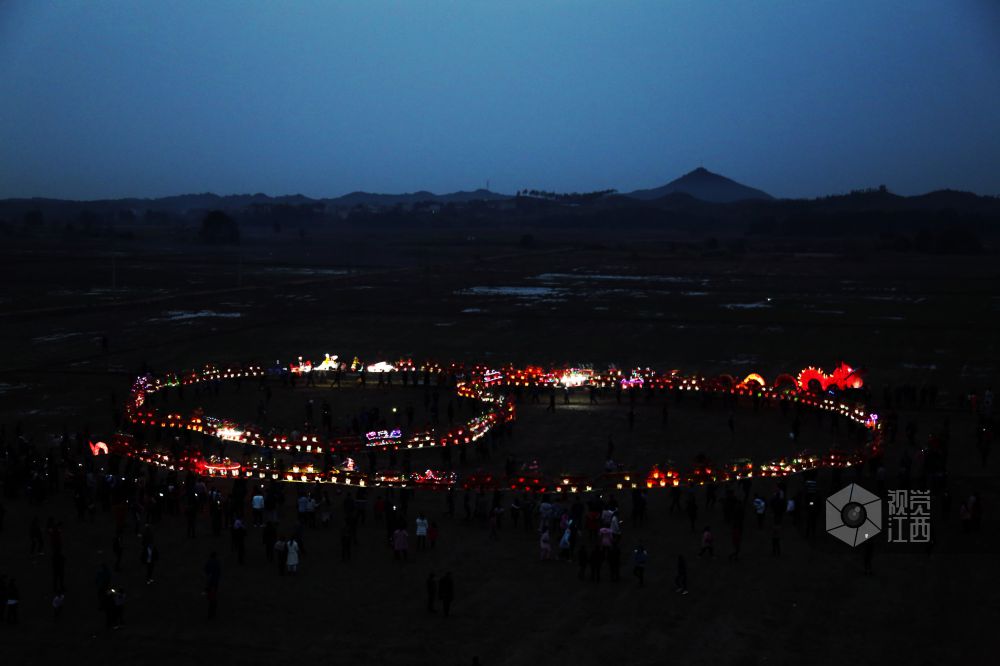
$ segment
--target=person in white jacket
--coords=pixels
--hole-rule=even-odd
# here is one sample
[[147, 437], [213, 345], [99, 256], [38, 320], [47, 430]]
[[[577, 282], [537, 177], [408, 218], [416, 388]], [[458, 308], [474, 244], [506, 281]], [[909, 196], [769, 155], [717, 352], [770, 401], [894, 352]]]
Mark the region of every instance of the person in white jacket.
[[292, 539], [288, 539], [286, 546], [287, 553], [286, 556], [286, 563], [287, 569], [290, 574], [296, 574], [299, 563], [299, 557], [300, 547], [296, 540]]
[[416, 530], [415, 532], [417, 540], [417, 550], [421, 551], [425, 550], [428, 530], [428, 521], [422, 512], [416, 519]]
[[610, 526], [613, 542], [616, 546], [620, 542], [622, 533], [621, 528], [621, 522], [616, 512], [612, 516]]

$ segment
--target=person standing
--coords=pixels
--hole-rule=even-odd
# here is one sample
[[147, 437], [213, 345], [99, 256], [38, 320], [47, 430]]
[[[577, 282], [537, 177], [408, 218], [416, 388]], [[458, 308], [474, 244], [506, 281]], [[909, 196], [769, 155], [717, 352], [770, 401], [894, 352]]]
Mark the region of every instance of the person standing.
[[710, 526], [706, 526], [703, 532], [701, 549], [698, 554], [700, 557], [706, 554], [710, 557], [714, 557], [713, 536]]
[[251, 505], [254, 525], [254, 527], [262, 527], [264, 523], [264, 517], [265, 499], [262, 488], [258, 488], [258, 492], [253, 496]]
[[451, 572], [449, 570], [441, 579], [438, 586], [438, 596], [442, 603], [442, 607], [444, 616], [449, 617], [450, 609], [454, 596], [454, 586]]
[[610, 527], [606, 526], [602, 526], [598, 531], [598, 541], [605, 558], [612, 545], [613, 541], [613, 535]]
[[572, 529], [570, 523], [565, 529], [559, 543], [559, 560], [572, 561], [572, 554], [571, 550], [572, 542]]
[[300, 493], [297, 500], [298, 522], [303, 525], [307, 524], [307, 516], [309, 505], [309, 499], [305, 493]]
[[236, 551], [238, 563], [243, 566], [245, 559], [245, 542], [247, 532], [245, 526], [240, 518], [236, 518], [234, 522], [232, 533], [233, 546]]
[[428, 528], [428, 521], [422, 513], [417, 516], [416, 524], [417, 551], [423, 551], [426, 547]]
[[427, 604], [427, 610], [430, 614], [435, 612], [434, 603], [438, 593], [438, 587], [437, 580], [433, 571], [429, 575], [426, 582]]
[[286, 544], [286, 563], [287, 569], [290, 574], [297, 574], [299, 563], [300, 547], [298, 541], [292, 537]]
[[392, 540], [394, 559], [406, 561], [408, 558], [408, 533], [404, 526], [399, 526], [393, 533]]
[[284, 575], [287, 568], [287, 540], [283, 538], [278, 538], [274, 544], [274, 550], [276, 554], [276, 559], [279, 575]]
[[428, 538], [431, 549], [434, 549], [439, 535], [439, 528], [436, 521], [432, 521], [428, 530]]
[[150, 584], [154, 582], [153, 573], [154, 575], [155, 566], [159, 558], [158, 548], [151, 542], [146, 547], [143, 555], [143, 559], [146, 566], [146, 585]]
[[637, 578], [639, 587], [643, 587], [644, 585], [645, 566], [648, 559], [648, 554], [642, 543], [640, 542], [635, 549], [633, 553], [633, 575]]
[[686, 562], [682, 554], [678, 556], [677, 570], [677, 574], [675, 578], [675, 591], [684, 595], [688, 595], [687, 582], [687, 573]]
[[762, 497], [758, 494], [755, 494], [753, 502], [753, 506], [757, 517], [758, 527], [759, 529], [763, 529], [765, 517], [766, 503]]
[[545, 529], [541, 534], [539, 543], [540, 547], [540, 558], [542, 561], [551, 559], [551, 547], [549, 530]]
[[622, 534], [621, 523], [616, 510], [612, 515], [610, 526], [612, 536], [613, 544], [617, 546], [620, 543]]
[[214, 618], [217, 610], [217, 601], [219, 584], [221, 579], [221, 565], [217, 557], [217, 553], [213, 551], [210, 555], [204, 569], [206, 576], [206, 585], [205, 592], [208, 604], [208, 611], [207, 615], [208, 619]]

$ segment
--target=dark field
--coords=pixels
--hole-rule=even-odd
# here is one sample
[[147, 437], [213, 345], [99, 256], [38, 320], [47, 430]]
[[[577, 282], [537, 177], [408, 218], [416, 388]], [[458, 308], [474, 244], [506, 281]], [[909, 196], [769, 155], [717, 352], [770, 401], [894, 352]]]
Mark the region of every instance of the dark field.
[[[99, 563], [110, 559], [112, 518], [99, 510], [94, 523], [79, 523], [68, 491], [35, 505], [9, 498], [0, 539], [0, 573], [17, 578], [22, 600], [19, 625], [0, 627], [0, 652], [9, 663], [305, 663], [468, 664], [476, 654], [484, 664], [697, 664], [992, 663], [986, 633], [1000, 620], [997, 459], [982, 467], [975, 446], [976, 421], [959, 399], [968, 392], [996, 385], [1000, 312], [996, 256], [943, 257], [807, 247], [754, 247], [738, 252], [652, 236], [624, 240], [539, 234], [531, 247], [521, 247], [518, 234], [441, 233], [436, 236], [332, 235], [293, 241], [251, 236], [240, 248], [213, 249], [171, 238], [106, 244], [84, 239], [72, 253], [35, 241], [8, 239], [0, 250], [0, 417], [10, 442], [16, 423], [41, 448], [66, 429], [110, 432], [113, 397], [120, 403], [141, 363], [162, 371], [235, 361], [288, 362], [296, 357], [431, 358], [472, 362], [646, 366], [707, 374], [759, 372], [769, 379], [811, 364], [832, 369], [840, 359], [864, 367], [877, 404], [886, 385], [938, 386], [936, 407], [900, 412], [900, 428], [912, 419], [920, 444], [950, 418], [952, 506], [934, 505], [935, 548], [908, 550], [876, 544], [873, 576], [863, 575], [862, 554], [822, 533], [809, 537], [788, 522], [781, 529], [781, 556], [771, 556], [772, 519], [759, 531], [748, 508], [742, 557], [729, 562], [730, 542], [720, 503], [709, 510], [699, 489], [696, 533], [682, 512], [670, 512], [668, 494], [651, 492], [647, 524], [631, 524], [629, 493], [618, 496], [624, 515], [622, 581], [579, 582], [574, 564], [538, 561], [538, 534], [504, 523], [495, 541], [484, 524], [464, 518], [460, 493], [456, 518], [446, 517], [443, 494], [417, 494], [408, 516], [423, 511], [442, 528], [436, 549], [396, 563], [370, 513], [350, 563], [340, 559], [341, 490], [329, 486], [334, 511], [331, 529], [307, 529], [301, 574], [284, 578], [265, 562], [258, 529], [250, 529], [246, 566], [237, 565], [226, 534], [214, 540], [203, 516], [195, 539], [185, 537], [182, 517], [168, 517], [155, 531], [162, 557], [154, 585], [144, 586], [134, 528], [126, 529], [125, 562], [114, 583], [128, 590], [125, 628], [109, 633], [97, 609], [94, 579]], [[659, 402], [637, 404], [635, 430], [610, 394], [593, 408], [581, 391], [570, 406], [522, 406], [513, 436], [485, 460], [470, 455], [463, 470], [502, 470], [507, 455], [538, 460], [545, 473], [600, 473], [609, 434], [614, 436], [616, 459], [639, 471], [669, 458], [686, 467], [700, 452], [717, 461], [744, 455], [758, 460], [845, 443], [825, 419], [804, 418], [801, 447], [788, 442], [788, 420], [777, 410], [737, 409], [735, 437], [727, 429], [728, 410], [691, 401], [672, 406], [664, 428]], [[379, 390], [370, 383], [366, 390], [276, 390], [273, 420], [295, 423], [309, 394], [329, 398], [339, 418], [362, 405], [423, 407], [420, 389]], [[35, 516], [63, 521], [67, 560], [66, 608], [52, 620], [49, 557], [28, 557], [28, 521]], [[453, 572], [457, 586], [452, 618], [426, 615], [423, 582], [431, 570]], [[202, 566], [213, 548], [224, 560], [218, 617], [206, 624]], [[975, 490], [985, 506], [982, 531], [963, 534], [957, 506]], [[245, 400], [227, 388], [218, 405], [219, 412], [253, 418], [256, 398], [250, 385]], [[646, 587], [638, 589], [627, 556], [640, 539], [650, 552]], [[677, 554], [688, 560], [690, 595], [673, 593]], [[893, 480], [906, 439], [902, 432], [886, 454], [887, 479]], [[715, 558], [699, 558], [700, 531], [709, 524], [715, 533]], [[441, 466], [438, 452], [414, 452], [413, 468]], [[290, 530], [295, 520], [291, 486], [280, 529]], [[821, 497], [838, 489], [826, 472], [819, 479]], [[775, 482], [757, 479], [752, 490], [769, 496]]]

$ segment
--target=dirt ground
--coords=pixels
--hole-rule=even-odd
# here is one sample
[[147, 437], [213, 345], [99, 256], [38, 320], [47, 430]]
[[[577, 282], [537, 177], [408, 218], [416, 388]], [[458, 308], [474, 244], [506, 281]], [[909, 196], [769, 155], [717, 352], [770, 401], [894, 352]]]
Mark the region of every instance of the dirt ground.
[[[915, 421], [919, 442], [951, 420], [951, 510], [935, 505], [933, 550], [876, 546], [873, 576], [863, 575], [862, 554], [821, 532], [810, 538], [790, 524], [781, 527], [781, 556], [772, 556], [772, 519], [759, 531], [748, 513], [742, 557], [734, 563], [720, 504], [707, 510], [700, 490], [696, 533], [683, 513], [669, 511], [669, 495], [651, 492], [649, 520], [641, 526], [629, 522], [630, 496], [623, 492], [625, 553], [642, 540], [650, 552], [646, 587], [639, 589], [625, 561], [621, 582], [581, 582], [572, 563], [538, 561], [538, 534], [505, 523], [496, 540], [481, 523], [446, 516], [443, 495], [419, 492], [411, 507], [439, 523], [442, 537], [434, 550], [394, 563], [382, 528], [369, 515], [350, 563], [340, 560], [340, 502], [335, 489], [333, 528], [307, 530], [301, 574], [281, 577], [264, 559], [259, 530], [251, 530], [246, 566], [237, 565], [225, 534], [216, 541], [203, 518], [196, 539], [186, 538], [182, 518], [169, 518], [155, 532], [162, 557], [154, 585], [144, 585], [135, 533], [127, 529], [125, 566], [114, 582], [128, 591], [125, 628], [109, 633], [97, 608], [94, 581], [98, 565], [110, 557], [112, 518], [99, 512], [94, 522], [78, 522], [69, 492], [30, 507], [23, 498], [6, 500], [0, 543], [0, 573], [17, 578], [22, 600], [18, 626], [0, 626], [0, 652], [14, 663], [172, 663], [176, 662], [446, 664], [576, 663], [693, 664], [994, 663], [986, 632], [1000, 620], [997, 459], [983, 467], [974, 448], [976, 421], [958, 402], [963, 393], [997, 385], [998, 275], [995, 258], [823, 253], [814, 248], [761, 247], [735, 254], [709, 253], [655, 234], [623, 240], [538, 232], [532, 248], [518, 246], [519, 234], [441, 232], [411, 237], [373, 233], [292, 241], [250, 236], [239, 248], [208, 248], [174, 240], [82, 241], [70, 252], [60, 244], [13, 239], [0, 246], [0, 416], [9, 440], [17, 423], [41, 447], [64, 430], [110, 431], [113, 400], [120, 404], [139, 365], [167, 370], [238, 361], [288, 362], [300, 354], [527, 363], [644, 365], [705, 373], [758, 371], [768, 378], [813, 364], [831, 368], [841, 359], [864, 367], [877, 400], [884, 386], [933, 384], [940, 389], [936, 409], [901, 412], [900, 422]], [[640, 469], [669, 458], [685, 465], [701, 452], [719, 461], [740, 455], [761, 459], [789, 453], [788, 424], [778, 411], [737, 410], [735, 438], [726, 429], [727, 411], [690, 402], [672, 408], [664, 429], [658, 404], [638, 404], [634, 431], [610, 396], [591, 408], [582, 393], [553, 414], [524, 404], [512, 438], [485, 461], [470, 457], [463, 471], [502, 468], [506, 455], [538, 460], [545, 472], [599, 473], [610, 434], [621, 462]], [[49, 558], [28, 556], [27, 526], [32, 516], [63, 521], [68, 562], [66, 608], [53, 620]], [[424, 611], [424, 581], [429, 571], [454, 573], [457, 600], [448, 619]], [[381, 392], [371, 386], [362, 394], [342, 388], [331, 401], [339, 415], [365, 404], [393, 405], [412, 398], [400, 387]], [[214, 548], [224, 561], [219, 617], [206, 623], [202, 567]], [[958, 505], [972, 490], [980, 492], [985, 509], [982, 531], [964, 535], [958, 523]], [[802, 433], [810, 448], [824, 450], [839, 442], [827, 421], [805, 420]], [[306, 391], [283, 392], [274, 418], [301, 418]], [[690, 595], [673, 592], [677, 555], [688, 558]], [[716, 532], [715, 557], [697, 557], [703, 526]], [[887, 450], [887, 477], [893, 479], [906, 437]], [[255, 404], [228, 394], [219, 406], [252, 412]], [[440, 465], [437, 453], [413, 454], [413, 467]], [[836, 489], [826, 473], [820, 477], [821, 496]], [[294, 510], [286, 505], [281, 528], [292, 529]], [[758, 480], [753, 491], [769, 494], [774, 482]]]

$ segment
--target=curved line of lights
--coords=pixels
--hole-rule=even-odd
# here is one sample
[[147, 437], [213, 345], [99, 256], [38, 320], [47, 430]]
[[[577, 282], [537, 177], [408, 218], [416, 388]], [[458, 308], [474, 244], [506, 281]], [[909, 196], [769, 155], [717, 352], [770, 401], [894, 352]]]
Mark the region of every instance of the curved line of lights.
[[[293, 464], [287, 469], [262, 461], [242, 463], [215, 456], [206, 457], [198, 451], [175, 458], [167, 454], [137, 448], [133, 436], [119, 432], [109, 446], [92, 446], [92, 454], [109, 453], [129, 456], [149, 464], [211, 477], [238, 477], [312, 483], [330, 483], [361, 487], [481, 488], [550, 492], [577, 492], [604, 489], [666, 488], [687, 484], [699, 485], [755, 477], [778, 477], [823, 467], [848, 467], [860, 464], [880, 451], [881, 431], [878, 415], [840, 394], [830, 394], [833, 387], [845, 390], [864, 386], [859, 372], [842, 363], [830, 376], [812, 366], [801, 371], [793, 384], [784, 373], [770, 386], [759, 373], [750, 373], [738, 384], [730, 375], [707, 377], [637, 368], [627, 372], [612, 367], [600, 373], [590, 368], [546, 369], [537, 366], [492, 368], [479, 365], [425, 363], [417, 366], [410, 360], [362, 365], [356, 358], [350, 367], [382, 373], [414, 372], [454, 376], [457, 396], [479, 401], [481, 412], [460, 426], [440, 434], [435, 430], [376, 430], [357, 436], [327, 438], [313, 434], [290, 435], [279, 431], [265, 436], [256, 427], [195, 412], [189, 415], [162, 413], [149, 406], [149, 397], [166, 388], [218, 380], [264, 377], [267, 373], [258, 365], [220, 369], [210, 365], [199, 371], [136, 378], [127, 404], [126, 419], [135, 426], [185, 429], [250, 447], [307, 454], [353, 454], [365, 450], [395, 450], [468, 445], [484, 437], [493, 427], [515, 419], [515, 405], [505, 391], [527, 388], [613, 387], [619, 390], [643, 389], [687, 391], [750, 397], [766, 401], [787, 401], [808, 408], [836, 413], [868, 429], [870, 439], [862, 452], [850, 453], [834, 450], [822, 455], [806, 453], [756, 464], [744, 457], [719, 466], [704, 461], [683, 472], [672, 463], [654, 467], [645, 474], [622, 471], [595, 476], [565, 475], [545, 479], [536, 468], [504, 479], [488, 473], [473, 473], [460, 480], [455, 472], [429, 470], [419, 473], [385, 471], [366, 474], [357, 469], [351, 456], [334, 469], [324, 470], [314, 464]], [[305, 373], [342, 368], [329, 353], [321, 364], [300, 360], [286, 369], [278, 366], [270, 372]], [[810, 392], [817, 380], [825, 394]]]

